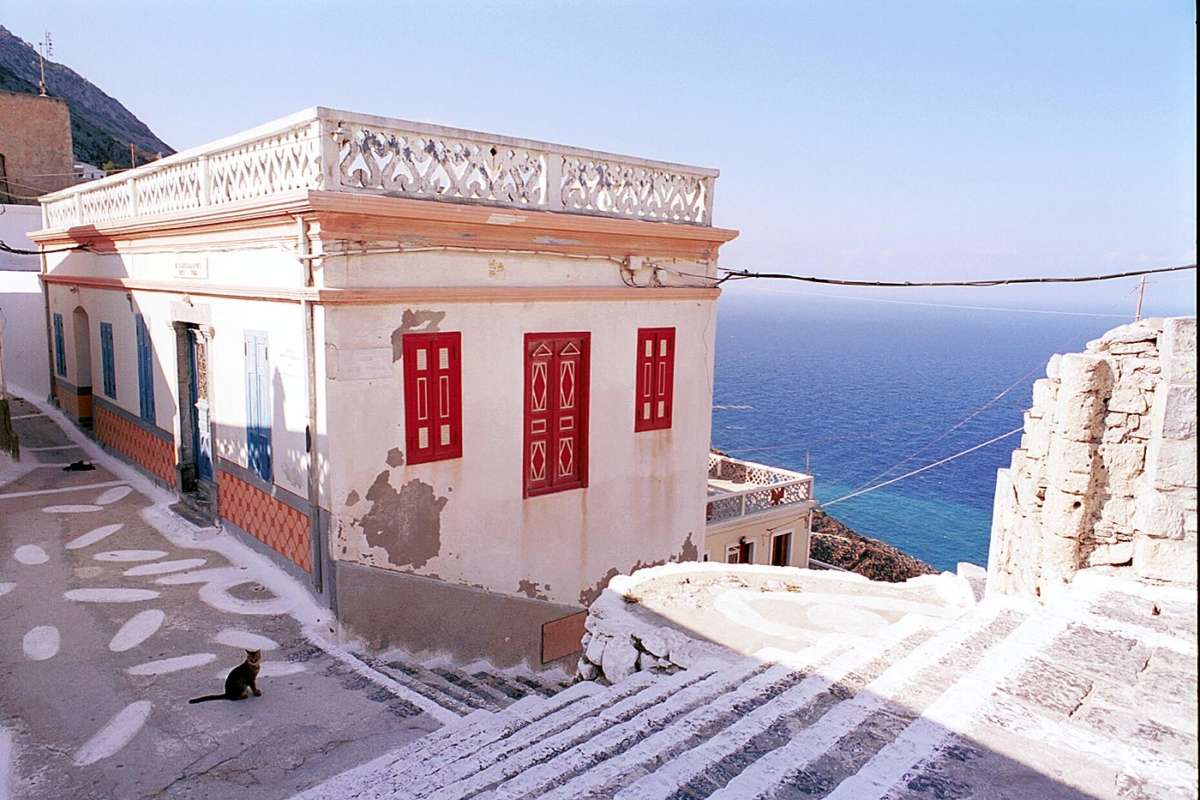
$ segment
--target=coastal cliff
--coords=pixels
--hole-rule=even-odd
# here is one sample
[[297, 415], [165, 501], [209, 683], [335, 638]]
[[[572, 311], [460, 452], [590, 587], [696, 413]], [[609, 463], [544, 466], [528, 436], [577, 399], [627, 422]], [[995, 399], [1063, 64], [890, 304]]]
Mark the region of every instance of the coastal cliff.
[[834, 518], [819, 510], [813, 510], [810, 558], [863, 575], [873, 580], [889, 582], [902, 582], [915, 576], [938, 573], [934, 567], [879, 540], [862, 536]]

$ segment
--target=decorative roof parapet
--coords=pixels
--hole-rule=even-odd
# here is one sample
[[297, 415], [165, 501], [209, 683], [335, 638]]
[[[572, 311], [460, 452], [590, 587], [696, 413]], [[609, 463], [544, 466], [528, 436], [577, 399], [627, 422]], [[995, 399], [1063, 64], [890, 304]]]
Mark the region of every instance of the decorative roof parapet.
[[710, 226], [716, 170], [614, 155], [553, 144], [316, 107], [239, 134], [112, 176], [41, 197], [44, 230], [122, 223], [148, 217], [181, 216], [201, 210], [250, 205], [299, 190], [320, 190], [424, 199], [628, 219]]

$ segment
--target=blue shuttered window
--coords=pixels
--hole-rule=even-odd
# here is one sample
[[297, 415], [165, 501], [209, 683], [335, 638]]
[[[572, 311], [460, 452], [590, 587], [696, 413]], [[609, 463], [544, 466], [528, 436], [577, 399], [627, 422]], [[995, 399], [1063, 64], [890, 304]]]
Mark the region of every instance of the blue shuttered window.
[[67, 373], [65, 355], [65, 345], [63, 329], [63, 319], [61, 314], [55, 313], [53, 317], [54, 343], [56, 370], [58, 376], [65, 377]]
[[245, 332], [247, 423], [248, 468], [264, 480], [270, 482], [272, 475], [271, 430], [272, 414], [269, 357], [266, 332]]
[[139, 382], [139, 394], [140, 416], [143, 421], [155, 423], [155, 407], [152, 344], [143, 315], [138, 314], [135, 318], [137, 345], [137, 359]]
[[103, 388], [104, 394], [112, 399], [116, 398], [114, 357], [112, 331], [112, 324], [107, 322], [101, 322], [99, 328], [102, 366]]

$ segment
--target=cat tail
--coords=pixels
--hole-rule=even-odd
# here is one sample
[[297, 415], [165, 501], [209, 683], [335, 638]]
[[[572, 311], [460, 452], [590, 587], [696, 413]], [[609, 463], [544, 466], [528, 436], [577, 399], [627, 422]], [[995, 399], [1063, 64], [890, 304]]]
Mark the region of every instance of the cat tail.
[[193, 698], [188, 701], [191, 704], [209, 701], [226, 699], [226, 695], [222, 694], [215, 694], [213, 695], [209, 695]]

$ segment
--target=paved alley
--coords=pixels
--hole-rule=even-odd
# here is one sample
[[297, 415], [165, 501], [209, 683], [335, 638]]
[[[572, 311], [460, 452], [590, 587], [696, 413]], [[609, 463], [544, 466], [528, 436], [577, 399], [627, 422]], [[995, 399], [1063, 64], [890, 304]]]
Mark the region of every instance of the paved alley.
[[[35, 405], [16, 399], [12, 415], [22, 443], [22, 461], [0, 471], [0, 797], [8, 791], [15, 800], [42, 798], [133, 800], [140, 798], [282, 798], [440, 727], [447, 715], [332, 646], [315, 646], [305, 632], [329, 630], [327, 616], [296, 581], [221, 530], [194, 528], [165, 509], [171, 498], [128, 468], [83, 447]], [[261, 648], [264, 664], [257, 683], [264, 695], [239, 702], [186, 703], [189, 698], [221, 691], [225, 674], [243, 659], [245, 648]], [[68, 472], [61, 467], [80, 458], [96, 462], [96, 470]]]

